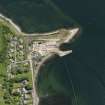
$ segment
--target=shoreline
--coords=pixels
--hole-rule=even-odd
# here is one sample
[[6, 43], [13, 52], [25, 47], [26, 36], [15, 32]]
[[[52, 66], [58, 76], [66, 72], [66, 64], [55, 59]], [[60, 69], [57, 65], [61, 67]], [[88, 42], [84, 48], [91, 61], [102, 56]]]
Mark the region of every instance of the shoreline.
[[[16, 33], [23, 35], [23, 36], [36, 36], [36, 35], [40, 35], [41, 36], [41, 35], [52, 35], [53, 34], [59, 33], [61, 29], [65, 29], [65, 28], [61, 28], [50, 32], [43, 32], [43, 33], [41, 33], [39, 32], [39, 33], [36, 32], [36, 33], [26, 33], [22, 31], [22, 29], [17, 25], [9, 18], [5, 16], [2, 13], [0, 13], [0, 21], [4, 22], [4, 24], [6, 24], [9, 28], [12, 28], [11, 30], [14, 30]], [[81, 27], [67, 28], [67, 30], [73, 30], [73, 29], [78, 29], [80, 31], [81, 30]], [[9, 25], [11, 25], [11, 27]], [[76, 34], [76, 32], [74, 34]], [[73, 39], [70, 37], [71, 39]], [[14, 29], [13, 28], [14, 28]]]
[[[4, 25], [7, 25], [11, 30], [12, 31], [17, 35], [28, 36], [35, 36], [39, 35], [40, 36], [47, 35], [51, 35], [56, 34], [61, 32], [61, 29], [56, 30], [54, 31], [42, 33], [28, 33], [22, 32], [22, 31], [19, 26], [15, 24], [12, 20], [6, 17], [2, 14], [0, 12], [0, 21], [4, 23]], [[69, 36], [64, 40], [64, 43], [68, 43], [74, 39], [75, 36], [76, 38], [77, 34], [78, 36], [81, 31], [82, 30], [78, 27], [73, 27], [75, 28], [66, 28], [68, 29], [62, 28], [63, 29], [64, 29], [68, 31], [69, 33], [68, 32]], [[53, 56], [53, 54], [50, 54], [47, 56], [41, 61], [36, 70], [36, 71], [35, 75], [34, 73], [35, 77], [34, 79], [38, 79], [36, 78], [38, 75], [38, 71], [39, 71], [41, 66], [43, 66], [44, 62], [49, 59], [49, 58]], [[37, 89], [36, 85], [37, 86], [36, 83], [35, 84], [36, 86], [35, 87], [36, 89], [34, 91], [38, 90]], [[37, 98], [39, 99], [39, 98], [35, 93], [36, 97]], [[60, 56], [59, 53], [58, 56]]]

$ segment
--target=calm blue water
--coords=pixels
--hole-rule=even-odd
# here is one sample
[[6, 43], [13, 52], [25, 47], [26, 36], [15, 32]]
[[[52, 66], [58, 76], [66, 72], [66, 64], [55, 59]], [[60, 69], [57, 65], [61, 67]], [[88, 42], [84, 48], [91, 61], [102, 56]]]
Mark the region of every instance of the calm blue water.
[[[63, 58], [61, 60], [60, 66], [56, 67], [55, 72], [53, 71], [55, 73], [50, 73], [51, 69], [49, 71], [49, 75], [53, 75], [54, 79], [59, 81], [58, 85], [62, 80], [61, 86], [65, 88], [65, 92], [68, 91], [71, 95], [70, 100], [73, 100], [74, 98], [74, 104], [72, 103], [71, 105], [105, 105], [105, 19], [105, 5], [104, 7], [105, 1], [103, 0], [77, 0], [53, 0], [55, 3], [64, 13], [65, 14], [71, 17], [75, 20], [82, 26], [83, 30], [82, 34], [81, 35], [78, 40], [74, 40], [76, 41], [70, 46], [73, 50], [73, 54], [66, 56]], [[50, 68], [53, 68], [53, 66], [50, 66]], [[57, 75], [57, 76], [55, 75], [56, 73]], [[53, 85], [55, 84], [53, 83], [52, 83]], [[73, 91], [72, 92], [72, 93], [69, 92]]]
[[[62, 92], [70, 94], [70, 101], [73, 103], [70, 105], [105, 105], [105, 5], [105, 1], [103, 0], [53, 0], [53, 2], [56, 6], [60, 8], [63, 13], [68, 16], [71, 17], [80, 24], [83, 30], [82, 34], [81, 35], [78, 40], [74, 40], [76, 41], [69, 46], [73, 49], [73, 54], [66, 56], [62, 58], [59, 58], [59, 62], [57, 59], [57, 64], [55, 63], [50, 65], [49, 68], [45, 74], [42, 73], [40, 85], [41, 86], [46, 88], [41, 88], [42, 93], [47, 93], [44, 91], [46, 91], [50, 90], [49, 86], [57, 91], [63, 90], [62, 91]], [[52, 25], [51, 24], [50, 28], [56, 26], [56, 22], [61, 28], [64, 22], [65, 23], [68, 23], [68, 20], [66, 22], [64, 17], [60, 18], [58, 14], [59, 12], [55, 13], [55, 10], [51, 10], [54, 11], [53, 16], [52, 15], [48, 10], [46, 6], [41, 4], [41, 8], [40, 10], [38, 5], [38, 8], [37, 5], [33, 3], [33, 0], [28, 6], [28, 1], [21, 4], [20, 2], [16, 1], [8, 2], [5, 0], [1, 0], [0, 9], [0, 11], [2, 11], [10, 17], [12, 16], [13, 19], [24, 26], [27, 25], [23, 23], [27, 23], [28, 28], [33, 25], [34, 26], [38, 26], [38, 30], [42, 29], [42, 31], [46, 29], [47, 30], [49, 26], [49, 20]], [[35, 14], [33, 10], [30, 14], [26, 11], [24, 12], [25, 8], [28, 8], [28, 11], [32, 10], [34, 9], [34, 5], [36, 9]], [[29, 32], [33, 32], [34, 28], [32, 26]], [[42, 10], [45, 11], [41, 14], [40, 14]], [[42, 15], [47, 11], [46, 15]], [[19, 16], [24, 16], [21, 18], [17, 17]], [[57, 82], [58, 85], [55, 85], [55, 82]], [[39, 3], [42, 1], [40, 0], [37, 2]], [[54, 17], [56, 13], [56, 15], [56, 19]], [[43, 26], [39, 26], [40, 23]], [[15, 8], [15, 7], [19, 7], [20, 8]], [[37, 12], [37, 16], [36, 18], [36, 14]], [[61, 87], [61, 89], [59, 88], [57, 87]], [[62, 24], [59, 23], [63, 22]], [[26, 29], [28, 32], [27, 28], [27, 26]], [[39, 10], [40, 12], [37, 11]], [[66, 25], [69, 26], [68, 24]]]
[[[103, 0], [77, 0], [67, 0], [63, 1], [59, 0], [54, 0], [56, 4], [57, 3], [64, 13], [70, 16], [74, 19], [82, 26], [83, 30], [83, 32], [81, 36], [78, 41], [74, 41], [76, 42], [72, 45], [73, 47], [73, 54], [64, 58], [64, 60], [67, 64], [69, 71], [71, 71], [71, 74], [76, 92], [76, 93], [80, 95], [81, 99], [80, 98], [81, 102], [83, 100], [86, 102], [82, 103], [79, 101], [78, 100], [78, 105], [105, 105], [105, 11], [105, 5], [104, 7], [105, 1]], [[79, 91], [79, 92], [77, 91], [78, 89]]]

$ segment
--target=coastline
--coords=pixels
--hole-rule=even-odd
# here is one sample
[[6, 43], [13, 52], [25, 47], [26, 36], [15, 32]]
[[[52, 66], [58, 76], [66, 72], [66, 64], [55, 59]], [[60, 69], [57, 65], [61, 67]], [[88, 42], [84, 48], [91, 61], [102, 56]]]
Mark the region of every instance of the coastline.
[[[16, 35], [19, 35], [17, 34], [24, 36], [35, 36], [39, 35], [40, 36], [47, 35], [51, 35], [56, 34], [62, 31], [61, 30], [61, 29], [56, 30], [51, 32], [41, 33], [28, 33], [22, 32], [22, 31], [19, 26], [18, 26], [10, 19], [6, 17], [0, 13], [0, 21], [4, 23], [4, 25], [7, 25], [11, 30], [15, 32]], [[74, 38], [75, 37], [80, 34], [78, 34], [81, 30], [81, 29], [77, 27], [73, 27], [75, 28], [69, 28], [65, 29], [69, 32], [69, 37], [66, 38], [64, 42], [67, 43], [73, 40]], [[34, 80], [35, 78], [36, 79], [38, 73], [38, 71], [39, 71], [41, 66], [43, 66], [44, 62], [48, 60], [48, 59], [54, 55], [54, 53], [51, 53], [49, 54], [42, 60], [38, 66], [35, 71], [37, 72], [34, 74], [35, 76]], [[36, 80], [35, 79], [35, 84], [36, 86], [34, 87], [36, 88], [37, 85], [36, 85], [36, 81]], [[38, 97], [37, 96], [36, 94], [36, 97], [37, 98], [40, 98]], [[55, 54], [58, 55], [59, 57], [59, 54]], [[72, 35], [71, 33], [72, 30]]]
[[[38, 33], [27, 33], [23, 32], [21, 28], [17, 25], [9, 18], [0, 13], [0, 21], [4, 22], [4, 24], [5, 24], [10, 28], [13, 28], [11, 29], [15, 31], [15, 32], [24, 36], [32, 36], [41, 35], [39, 36], [44, 35], [50, 35], [54, 34], [59, 33], [61, 29], [55, 30], [50, 32]], [[81, 27], [75, 27], [73, 28], [67, 28], [67, 30], [71, 30], [75, 28], [76, 29], [80, 31], [81, 29]], [[72, 33], [75, 34], [76, 34], [76, 32]], [[71, 36], [70, 39], [72, 39]], [[72, 37], [74, 36], [73, 34]], [[12, 27], [10, 27], [10, 26], [11, 26]]]
[[[5, 24], [10, 28], [14, 28], [15, 32], [18, 32], [16, 33], [20, 34], [24, 36], [28, 36], [28, 35], [32, 36], [35, 35], [33, 36], [38, 35], [48, 35], [55, 34], [59, 32], [59, 30], [51, 31], [53, 32], [41, 33], [26, 33], [21, 31], [23, 30], [10, 19], [5, 16], [4, 15], [0, 13], [0, 21], [1, 21]], [[10, 24], [12, 27], [9, 27]]]

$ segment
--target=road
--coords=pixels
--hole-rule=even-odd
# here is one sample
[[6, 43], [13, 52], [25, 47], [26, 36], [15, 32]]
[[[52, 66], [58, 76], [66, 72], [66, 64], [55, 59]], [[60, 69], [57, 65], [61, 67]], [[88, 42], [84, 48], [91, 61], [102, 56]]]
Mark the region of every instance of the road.
[[[32, 80], [33, 84], [32, 82], [33, 88], [32, 94], [33, 100], [33, 105], [38, 105], [39, 99], [36, 92], [35, 81], [35, 76], [37, 75], [37, 71], [34, 72], [33, 66], [33, 62], [32, 59], [29, 59], [30, 65], [30, 69], [32, 72]], [[30, 55], [30, 57], [31, 57], [31, 56]]]

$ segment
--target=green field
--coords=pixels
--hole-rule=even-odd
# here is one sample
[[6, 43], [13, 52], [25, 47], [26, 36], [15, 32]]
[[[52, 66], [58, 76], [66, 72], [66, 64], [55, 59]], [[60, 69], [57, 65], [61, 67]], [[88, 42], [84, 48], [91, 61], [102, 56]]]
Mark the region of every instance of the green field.
[[5, 105], [3, 98], [4, 93], [2, 89], [2, 84], [3, 84], [6, 72], [5, 64], [1, 64], [0, 62], [0, 86], [1, 84], [0, 89], [0, 105]]
[[0, 73], [1, 79], [6, 73], [6, 65], [8, 61], [6, 55], [7, 55], [8, 43], [10, 35], [11, 34], [12, 36], [12, 33], [9, 29], [9, 28], [5, 26], [1, 23], [0, 24]]
[[1, 23], [0, 24], [0, 105], [5, 105], [3, 98], [4, 94], [3, 87], [2, 89], [4, 82], [4, 81], [6, 78], [6, 73], [7, 75], [6, 71], [7, 67], [6, 69], [7, 63], [8, 61], [6, 57], [8, 46], [8, 40], [10, 36], [10, 33], [12, 36], [12, 33], [9, 29], [9, 28], [5, 26]]

